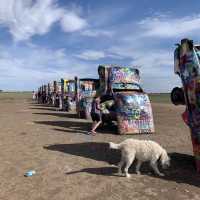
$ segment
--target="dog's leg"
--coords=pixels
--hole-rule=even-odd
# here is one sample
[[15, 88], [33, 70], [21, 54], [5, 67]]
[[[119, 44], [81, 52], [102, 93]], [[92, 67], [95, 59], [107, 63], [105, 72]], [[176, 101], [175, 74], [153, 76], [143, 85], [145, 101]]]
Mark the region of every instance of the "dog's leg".
[[150, 164], [156, 174], [160, 176], [164, 176], [164, 174], [160, 172], [157, 166], [157, 162], [151, 162]]
[[122, 168], [124, 164], [124, 161], [122, 157], [121, 160], [118, 164], [118, 174], [122, 174]]
[[141, 173], [140, 174], [140, 169], [142, 162], [139, 160], [137, 160], [136, 170], [136, 174], [140, 175]]
[[130, 155], [126, 157], [126, 165], [124, 169], [126, 177], [129, 178], [132, 176], [128, 173], [129, 166], [130, 167], [133, 162], [135, 158], [135, 155]]

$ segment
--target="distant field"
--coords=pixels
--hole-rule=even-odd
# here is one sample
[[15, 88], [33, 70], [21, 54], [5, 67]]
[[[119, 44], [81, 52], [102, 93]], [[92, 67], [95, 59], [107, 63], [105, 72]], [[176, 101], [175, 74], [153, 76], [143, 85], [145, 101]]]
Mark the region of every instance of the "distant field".
[[[0, 101], [10, 101], [20, 99], [28, 99], [32, 98], [32, 93], [30, 92], [1, 92], [0, 95]], [[158, 103], [167, 103], [167, 104], [171, 103], [170, 98], [170, 94], [168, 93], [158, 93], [160, 94], [156, 93], [158, 94], [149, 94], [149, 95], [151, 102]]]
[[0, 101], [9, 101], [21, 99], [30, 99], [32, 97], [32, 93], [30, 92], [0, 92]]
[[171, 103], [170, 98], [170, 94], [168, 93], [158, 93], [156, 94], [149, 94], [149, 95], [151, 102], [156, 103]]

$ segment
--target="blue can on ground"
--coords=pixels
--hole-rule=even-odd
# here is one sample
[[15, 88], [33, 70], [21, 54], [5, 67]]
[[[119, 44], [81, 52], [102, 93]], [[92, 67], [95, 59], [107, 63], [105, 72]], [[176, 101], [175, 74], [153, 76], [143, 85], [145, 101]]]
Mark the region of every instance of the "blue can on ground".
[[36, 171], [34, 170], [29, 170], [31, 171], [27, 171], [24, 175], [25, 177], [29, 177], [34, 175], [35, 173], [36, 175]]

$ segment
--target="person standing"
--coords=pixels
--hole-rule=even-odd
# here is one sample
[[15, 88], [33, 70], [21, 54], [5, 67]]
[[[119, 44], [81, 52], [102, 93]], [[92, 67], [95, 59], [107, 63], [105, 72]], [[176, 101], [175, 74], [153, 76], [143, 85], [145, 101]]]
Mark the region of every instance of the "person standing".
[[100, 97], [98, 96], [94, 98], [92, 102], [91, 111], [91, 117], [93, 122], [92, 125], [91, 132], [92, 134], [96, 134], [96, 130], [102, 122], [101, 117], [100, 99]]

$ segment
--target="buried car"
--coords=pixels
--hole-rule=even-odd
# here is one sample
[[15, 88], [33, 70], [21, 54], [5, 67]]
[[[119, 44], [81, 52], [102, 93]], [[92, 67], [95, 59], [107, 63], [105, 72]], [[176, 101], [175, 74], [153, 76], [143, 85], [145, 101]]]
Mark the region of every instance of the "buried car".
[[76, 77], [75, 76], [75, 81], [76, 99], [76, 110], [79, 117], [80, 118], [88, 119], [90, 118], [91, 106], [93, 99], [96, 94], [99, 85], [99, 81], [98, 79], [86, 78], [79, 79]]
[[61, 94], [62, 106], [62, 110], [66, 111], [70, 111], [75, 109], [75, 81], [73, 80], [61, 79]]
[[53, 104], [53, 95], [54, 89], [53, 85], [54, 87], [53, 82], [49, 82], [51, 83], [48, 83], [48, 89], [47, 102], [50, 106], [51, 105]]
[[[98, 69], [100, 84], [100, 89], [99, 89], [102, 101], [101, 100], [101, 105], [113, 100], [113, 104], [109, 107], [105, 113], [103, 109], [103, 114], [102, 118], [103, 122], [115, 121], [117, 122], [118, 130], [119, 134], [127, 134], [146, 133], [150, 133], [154, 132], [154, 126], [152, 110], [149, 98], [147, 94], [143, 91], [140, 85], [140, 79], [139, 70], [134, 68], [128, 67], [124, 67], [112, 65], [100, 65]], [[107, 107], [106, 105], [103, 107]]]
[[61, 93], [61, 82], [59, 81], [54, 81], [53, 84], [54, 89], [53, 96], [53, 106], [58, 107], [61, 109], [62, 108]]
[[175, 50], [174, 53], [174, 70], [176, 74], [178, 74], [182, 82], [182, 88], [176, 87], [172, 90], [171, 95], [171, 100], [173, 104], [178, 105], [186, 105], [186, 111], [182, 115], [184, 121], [189, 127], [191, 131], [191, 136], [193, 147], [194, 154], [196, 161], [197, 170], [200, 174], [200, 45], [194, 45], [192, 40], [186, 39], [182, 39], [181, 42]]

